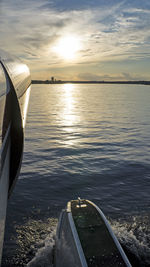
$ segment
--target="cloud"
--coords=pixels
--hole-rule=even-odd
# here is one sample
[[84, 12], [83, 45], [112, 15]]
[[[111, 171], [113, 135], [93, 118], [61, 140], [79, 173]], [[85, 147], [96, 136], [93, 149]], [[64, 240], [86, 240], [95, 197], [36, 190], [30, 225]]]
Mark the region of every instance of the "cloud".
[[[123, 80], [122, 81], [139, 80], [139, 76], [134, 74], [135, 75], [128, 73], [118, 73], [117, 75], [111, 74], [113, 75], [104, 74], [104, 73], [100, 75], [95, 74], [91, 73], [80, 73], [77, 78], [80, 80], [91, 81], [111, 81], [109, 80], [114, 81], [120, 80], [119, 81]], [[144, 81], [145, 77], [143, 76], [142, 76]]]
[[[82, 64], [92, 65], [101, 62], [131, 60], [140, 60], [150, 57], [150, 5], [148, 1], [144, 1], [146, 6], [139, 1], [103, 1], [90, 0], [74, 1], [65, 1], [59, 0], [55, 1], [39, 0], [36, 1], [32, 0], [11, 0], [13, 1], [6, 0], [0, 2], [0, 22], [1, 26], [0, 31], [0, 46], [8, 51], [24, 58], [34, 72], [39, 71], [40, 68], [46, 68], [55, 65], [59, 67], [63, 67]], [[52, 51], [52, 47], [60, 38], [66, 34], [75, 34], [79, 36], [82, 44], [82, 48], [78, 53], [77, 59], [72, 62], [65, 62], [57, 55]]]
[[89, 73], [81, 73], [78, 75], [78, 79], [80, 80], [91, 81], [91, 80], [96, 81], [107, 80], [108, 79], [109, 81], [110, 77], [110, 76], [106, 74], [102, 75], [100, 75]]

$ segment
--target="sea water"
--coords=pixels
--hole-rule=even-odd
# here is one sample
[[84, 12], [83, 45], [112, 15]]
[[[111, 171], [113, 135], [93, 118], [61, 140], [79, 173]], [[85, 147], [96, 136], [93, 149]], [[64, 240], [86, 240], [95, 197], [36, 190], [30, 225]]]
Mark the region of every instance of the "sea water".
[[57, 223], [60, 212], [69, 200], [79, 197], [89, 199], [99, 206], [105, 214], [118, 238], [132, 262], [133, 266], [150, 266], [150, 211], [149, 207], [150, 199], [150, 86], [139, 85], [83, 84], [52, 84], [50, 85], [33, 85], [31, 95], [25, 134], [24, 154], [22, 168], [17, 184], [8, 204], [4, 249], [2, 267], [15, 266], [26, 266], [30, 267], [37, 266], [53, 266], [53, 248]]

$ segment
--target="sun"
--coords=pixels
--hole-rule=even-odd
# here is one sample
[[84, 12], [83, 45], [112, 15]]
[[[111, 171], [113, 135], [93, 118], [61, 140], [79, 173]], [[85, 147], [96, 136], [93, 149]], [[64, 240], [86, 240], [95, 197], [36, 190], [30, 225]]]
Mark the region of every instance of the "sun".
[[77, 56], [77, 52], [80, 50], [81, 46], [79, 38], [77, 36], [73, 36], [69, 35], [71, 36], [66, 36], [61, 38], [58, 42], [53, 48], [53, 51], [59, 55], [61, 57], [66, 60], [72, 60], [76, 58]]

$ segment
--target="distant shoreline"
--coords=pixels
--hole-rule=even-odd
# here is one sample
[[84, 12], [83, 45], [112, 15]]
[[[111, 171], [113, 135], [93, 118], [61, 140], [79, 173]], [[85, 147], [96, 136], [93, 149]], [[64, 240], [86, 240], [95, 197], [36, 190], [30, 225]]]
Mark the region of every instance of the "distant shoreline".
[[32, 84], [70, 84], [68, 83], [77, 84], [135, 84], [146, 85], [150, 85], [150, 81], [58, 81], [60, 80], [56, 81], [46, 80], [45, 81], [41, 80], [32, 80]]

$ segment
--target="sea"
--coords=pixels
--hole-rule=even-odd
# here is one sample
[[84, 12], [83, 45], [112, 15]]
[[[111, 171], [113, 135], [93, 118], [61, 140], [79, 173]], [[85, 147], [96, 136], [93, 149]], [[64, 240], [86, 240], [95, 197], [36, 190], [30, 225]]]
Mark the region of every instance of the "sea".
[[2, 267], [53, 267], [53, 249], [57, 224], [60, 212], [64, 209], [68, 201], [79, 197], [89, 199], [101, 208], [120, 242], [128, 256], [132, 266], [150, 266], [150, 89], [150, 85], [108, 84], [41, 84], [32, 86], [25, 132], [25, 137], [23, 161], [20, 175], [15, 188], [8, 202], [5, 238], [2, 263]]

